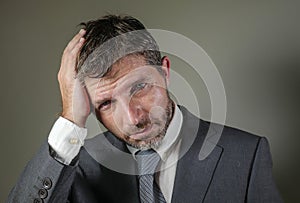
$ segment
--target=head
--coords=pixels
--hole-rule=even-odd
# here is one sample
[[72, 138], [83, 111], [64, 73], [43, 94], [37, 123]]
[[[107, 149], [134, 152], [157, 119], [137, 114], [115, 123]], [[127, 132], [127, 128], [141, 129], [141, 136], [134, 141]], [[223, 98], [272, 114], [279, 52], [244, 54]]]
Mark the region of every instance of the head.
[[129, 16], [124, 17], [109, 15], [95, 21], [91, 21], [82, 24], [86, 30], [86, 41], [82, 48], [78, 58], [78, 77], [85, 85], [89, 94], [91, 102], [95, 109], [96, 116], [101, 123], [116, 136], [120, 139], [137, 148], [144, 149], [150, 148], [159, 145], [164, 136], [171, 119], [173, 111], [173, 103], [169, 97], [167, 86], [169, 79], [169, 75], [170, 63], [167, 57], [162, 58], [157, 44], [152, 36], [138, 20]]

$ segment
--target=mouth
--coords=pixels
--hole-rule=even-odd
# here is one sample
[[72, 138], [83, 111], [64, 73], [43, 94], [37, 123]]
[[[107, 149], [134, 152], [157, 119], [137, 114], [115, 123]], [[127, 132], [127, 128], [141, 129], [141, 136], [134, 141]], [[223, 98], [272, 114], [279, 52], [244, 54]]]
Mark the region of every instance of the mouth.
[[153, 124], [150, 125], [146, 127], [141, 131], [130, 135], [130, 138], [137, 140], [145, 140], [152, 137], [151, 135], [152, 127], [153, 129]]

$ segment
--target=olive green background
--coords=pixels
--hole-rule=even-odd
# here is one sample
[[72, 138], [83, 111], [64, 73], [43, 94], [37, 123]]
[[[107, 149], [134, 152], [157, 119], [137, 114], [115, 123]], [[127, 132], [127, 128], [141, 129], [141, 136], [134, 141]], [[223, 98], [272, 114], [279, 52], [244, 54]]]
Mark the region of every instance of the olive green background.
[[[1, 135], [0, 202], [4, 202], [10, 189], [14, 184], [26, 163], [34, 154], [40, 145], [46, 138], [60, 110], [60, 94], [57, 81], [57, 74], [60, 64], [60, 58], [64, 47], [78, 30], [77, 23], [97, 18], [108, 13], [129, 14], [138, 18], [149, 28], [164, 29], [182, 34], [199, 44], [214, 61], [222, 77], [226, 91], [228, 106], [226, 124], [246, 130], [267, 137], [270, 141], [273, 158], [275, 179], [285, 202], [296, 202], [298, 198], [300, 177], [299, 148], [300, 135], [299, 131], [300, 99], [300, 58], [300, 24], [300, 1], [158, 1], [115, 1], [90, 0], [80, 1], [2, 1], [0, 5], [1, 30], [0, 34], [1, 94]], [[195, 89], [200, 104], [201, 116], [207, 120], [210, 116], [210, 104], [207, 91], [204, 85], [191, 69], [185, 68], [186, 64], [171, 55], [173, 69], [185, 76]]]

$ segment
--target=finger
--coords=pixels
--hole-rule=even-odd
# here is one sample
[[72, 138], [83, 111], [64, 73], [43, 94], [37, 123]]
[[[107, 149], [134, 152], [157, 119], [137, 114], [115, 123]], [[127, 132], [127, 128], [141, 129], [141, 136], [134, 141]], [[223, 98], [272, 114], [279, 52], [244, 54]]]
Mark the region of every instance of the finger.
[[71, 50], [72, 50], [84, 35], [86, 32], [84, 29], [81, 29], [78, 34], [76, 34], [73, 38], [68, 44], [66, 48], [66, 49]]
[[80, 50], [85, 40], [84, 38], [80, 38], [78, 43], [77, 43], [73, 49], [68, 51], [66, 55], [66, 51], [62, 59], [62, 64], [60, 70], [68, 72], [72, 71], [72, 77], [74, 73], [75, 75], [76, 69], [76, 60], [78, 56]]
[[82, 46], [85, 40], [83, 37], [81, 37], [78, 42], [76, 45], [75, 43], [75, 45], [72, 50], [73, 51], [71, 51], [73, 55], [77, 57], [78, 53]]

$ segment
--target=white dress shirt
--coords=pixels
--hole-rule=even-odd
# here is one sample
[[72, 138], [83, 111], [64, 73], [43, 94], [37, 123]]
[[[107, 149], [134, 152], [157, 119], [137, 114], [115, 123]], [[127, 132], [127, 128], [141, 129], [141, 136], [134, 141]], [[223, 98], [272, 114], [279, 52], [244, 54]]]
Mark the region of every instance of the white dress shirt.
[[[171, 202], [172, 195], [174, 184], [176, 172], [176, 168], [179, 154], [180, 146], [180, 142], [178, 138], [182, 125], [183, 117], [181, 112], [177, 105], [175, 105], [175, 109], [173, 117], [170, 123], [165, 136], [162, 141], [161, 145], [157, 148], [153, 148], [160, 156], [162, 160], [162, 163], [160, 167], [159, 173], [157, 173], [156, 181], [158, 184], [167, 202]], [[135, 148], [128, 145], [127, 146], [132, 155], [135, 156], [135, 153], [140, 150]]]
[[48, 143], [57, 154], [60, 158], [61, 159], [56, 159], [64, 164], [69, 165], [73, 159], [77, 156], [81, 147], [84, 143], [84, 139], [86, 138], [87, 134], [87, 129], [78, 127], [77, 125], [66, 119], [62, 117], [59, 117], [53, 126], [50, 132], [48, 139]]
[[[171, 202], [172, 195], [176, 172], [177, 161], [179, 156], [180, 142], [178, 138], [182, 125], [183, 117], [181, 112], [177, 105], [175, 105], [175, 109], [173, 117], [166, 132], [166, 134], [162, 141], [161, 145], [157, 148], [154, 149], [160, 156], [162, 160], [160, 171], [157, 176], [156, 180], [167, 202]], [[74, 158], [78, 155], [80, 149], [84, 144], [84, 140], [87, 135], [87, 129], [79, 127], [70, 121], [60, 116], [55, 123], [51, 130], [48, 138], [48, 142], [52, 149], [57, 153], [60, 158], [57, 160], [64, 164], [69, 165]], [[135, 153], [140, 150], [130, 146], [127, 146], [130, 152], [135, 156]]]

